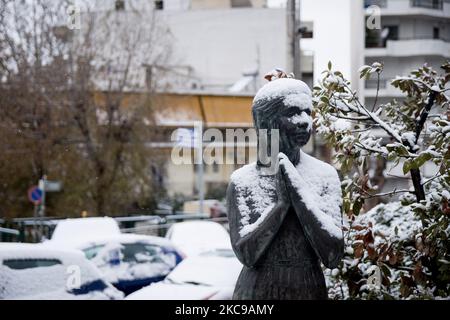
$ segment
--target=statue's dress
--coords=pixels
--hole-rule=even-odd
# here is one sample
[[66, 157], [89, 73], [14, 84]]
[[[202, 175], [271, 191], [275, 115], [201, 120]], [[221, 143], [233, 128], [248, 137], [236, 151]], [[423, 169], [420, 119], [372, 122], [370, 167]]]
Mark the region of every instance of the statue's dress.
[[279, 191], [276, 186], [275, 176], [262, 176], [255, 164], [245, 166], [234, 173], [227, 191], [227, 208], [232, 246], [238, 258], [244, 266], [236, 284], [233, 299], [251, 300], [262, 299], [327, 299], [327, 292], [320, 262], [331, 268], [336, 267], [343, 254], [343, 242], [341, 226], [341, 197], [340, 182], [335, 169], [328, 165], [301, 152], [299, 165], [290, 169], [293, 176], [292, 180], [303, 186], [297, 189], [294, 184], [286, 184], [290, 200], [289, 204], [278, 199]]
[[291, 299], [327, 299], [327, 292], [324, 277], [320, 267], [320, 263], [316, 254], [306, 238], [299, 221], [293, 208], [291, 206], [277, 234], [269, 246], [264, 254], [254, 267], [248, 267], [244, 266], [237, 282], [233, 298], [241, 300], [274, 299], [280, 300]]

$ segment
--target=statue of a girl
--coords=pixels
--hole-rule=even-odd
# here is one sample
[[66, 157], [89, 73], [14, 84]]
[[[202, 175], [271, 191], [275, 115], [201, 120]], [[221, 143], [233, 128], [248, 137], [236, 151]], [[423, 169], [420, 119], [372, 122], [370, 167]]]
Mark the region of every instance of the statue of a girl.
[[[278, 164], [274, 174], [263, 173], [266, 165], [259, 161], [245, 166], [233, 172], [227, 192], [227, 208], [233, 249], [244, 266], [237, 282], [233, 299], [327, 299], [327, 292], [320, 262], [330, 268], [336, 267], [342, 257], [344, 245], [342, 232], [340, 180], [336, 171], [333, 167], [304, 153], [301, 149], [309, 140], [312, 128], [311, 110], [312, 106], [311, 91], [304, 82], [290, 78], [280, 72], [269, 77], [270, 82], [261, 88], [254, 98], [252, 109], [255, 128], [259, 137], [264, 130], [278, 130], [279, 142]], [[273, 146], [267, 140], [268, 150]]]

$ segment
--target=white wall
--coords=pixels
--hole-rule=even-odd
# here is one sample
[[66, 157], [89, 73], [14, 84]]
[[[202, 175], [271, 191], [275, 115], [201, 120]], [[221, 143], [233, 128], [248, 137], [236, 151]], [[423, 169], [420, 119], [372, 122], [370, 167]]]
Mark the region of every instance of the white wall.
[[193, 67], [195, 72], [204, 84], [209, 84], [212, 89], [217, 86], [224, 86], [231, 85], [241, 77], [244, 70], [257, 67], [257, 49], [259, 45], [260, 61], [260, 80], [262, 84], [262, 75], [276, 67], [284, 67], [286, 63], [286, 36], [285, 9], [258, 9], [252, 8], [238, 9], [233, 9], [174, 11], [164, 11], [160, 13], [164, 15], [174, 37], [175, 63], [179, 65], [189, 65]]
[[321, 77], [321, 72], [327, 68], [328, 61], [332, 61], [334, 68], [342, 71], [345, 76], [352, 81], [353, 86], [357, 89], [359, 85], [359, 77], [357, 77], [357, 71], [364, 61], [363, 57], [364, 43], [364, 12], [362, 0], [301, 0], [301, 19], [304, 21], [313, 21], [313, 39], [302, 39], [301, 44], [302, 50], [310, 50], [314, 52], [314, 75], [315, 81]]
[[[275, 67], [286, 67], [286, 9], [238, 9], [234, 9], [174, 11], [164, 13], [175, 39], [176, 63], [180, 65], [191, 65], [197, 74], [210, 89], [231, 85], [240, 78], [244, 70], [256, 67], [257, 55], [257, 47], [259, 46], [260, 57], [259, 80], [263, 75]], [[314, 39], [303, 39], [301, 43], [302, 50], [313, 56], [313, 66], [315, 81], [319, 78], [321, 73], [326, 67], [329, 60], [351, 80], [356, 90], [360, 85], [357, 70], [364, 62], [364, 12], [362, 0], [302, 0], [301, 15], [303, 21], [313, 21]]]

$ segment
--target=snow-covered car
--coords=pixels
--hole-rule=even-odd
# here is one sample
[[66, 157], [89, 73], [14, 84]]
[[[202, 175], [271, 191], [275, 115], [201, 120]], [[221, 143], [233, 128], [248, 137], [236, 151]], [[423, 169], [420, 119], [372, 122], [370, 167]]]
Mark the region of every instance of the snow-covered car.
[[118, 223], [111, 217], [90, 217], [88, 218], [77, 218], [58, 220], [54, 231], [51, 237], [51, 241], [66, 245], [67, 247], [76, 248], [78, 245], [86, 243], [86, 242], [122, 234], [121, 233]]
[[[176, 265], [183, 259], [182, 255], [169, 240], [164, 238], [151, 236], [119, 233], [115, 235], [102, 238], [95, 237], [95, 240], [85, 240], [84, 244], [78, 240], [75, 246], [71, 248], [83, 251], [86, 257], [94, 263], [99, 269], [107, 281], [111, 283], [118, 289], [127, 294], [135, 291], [154, 282], [162, 281]], [[67, 247], [67, 242], [60, 242], [53, 239], [45, 243], [46, 246], [57, 247]]]
[[59, 299], [122, 299], [124, 295], [104, 279], [98, 269], [78, 251], [51, 249], [38, 244], [0, 243], [0, 299]]
[[224, 250], [231, 249], [231, 245], [229, 233], [223, 226], [218, 223], [210, 221], [185, 221], [187, 222], [174, 223], [169, 229], [165, 237], [169, 239], [187, 256], [191, 256], [213, 250]]
[[189, 257], [184, 260], [168, 275], [164, 281], [152, 284], [133, 293], [126, 297], [127, 300], [227, 300], [231, 299], [237, 279], [242, 268], [241, 264], [235, 256], [233, 250], [225, 249], [206, 252], [196, 256]]

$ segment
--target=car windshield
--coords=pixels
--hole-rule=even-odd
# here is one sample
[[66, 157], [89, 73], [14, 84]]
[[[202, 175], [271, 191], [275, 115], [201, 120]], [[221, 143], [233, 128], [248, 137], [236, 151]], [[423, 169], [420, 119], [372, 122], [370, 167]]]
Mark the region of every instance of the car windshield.
[[42, 267], [48, 267], [60, 264], [62, 262], [56, 259], [9, 259], [3, 261], [3, 265], [15, 270], [28, 269]]

